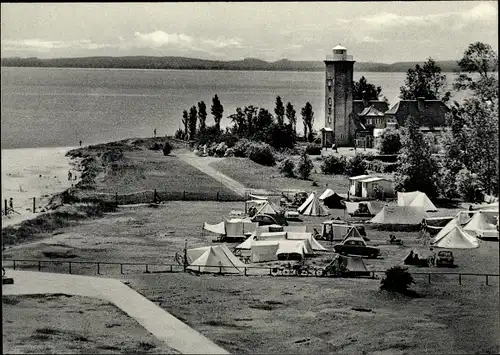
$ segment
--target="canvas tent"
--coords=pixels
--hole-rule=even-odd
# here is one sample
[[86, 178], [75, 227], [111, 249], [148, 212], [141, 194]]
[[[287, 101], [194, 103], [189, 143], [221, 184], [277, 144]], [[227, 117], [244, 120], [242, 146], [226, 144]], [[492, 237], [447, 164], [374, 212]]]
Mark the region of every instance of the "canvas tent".
[[398, 192], [398, 206], [407, 206], [423, 208], [426, 211], [437, 211], [437, 208], [435, 206], [425, 193], [418, 191], [410, 192], [406, 193]]
[[205, 222], [203, 228], [203, 229], [211, 232], [215, 234], [224, 235], [226, 234], [225, 226], [225, 222], [224, 221], [217, 224], [212, 225]]
[[451, 249], [467, 249], [478, 248], [479, 246], [477, 239], [466, 232], [458, 225], [456, 225], [438, 240], [432, 244], [433, 247]]
[[259, 207], [258, 206], [256, 215], [261, 214], [275, 215], [279, 213], [279, 208], [270, 202], [268, 201], [267, 201]]
[[312, 250], [317, 251], [324, 251], [328, 250], [326, 249], [313, 237], [312, 233], [289, 232], [287, 232], [287, 233], [287, 239], [290, 240], [307, 240], [309, 245], [312, 247]]
[[329, 208], [338, 209], [346, 209], [345, 205], [344, 198], [340, 196], [336, 193], [333, 193], [333, 194], [323, 199], [323, 204]]
[[321, 200], [321, 201], [328, 197], [333, 195], [334, 194], [336, 193], [331, 189], [327, 189], [320, 195], [319, 200]]
[[263, 196], [252, 194], [248, 194], [248, 198], [249, 197], [255, 200], [267, 200], [267, 196]]
[[440, 240], [441, 239], [451, 231], [455, 226], [460, 225], [460, 224], [457, 218], [454, 218], [448, 222], [437, 234], [431, 241], [431, 245], [432, 244]]
[[279, 241], [275, 240], [266, 240], [262, 241], [254, 241], [251, 247], [251, 262], [260, 262], [273, 261], [278, 259], [276, 253], [278, 250], [279, 245]]
[[189, 249], [186, 251], [187, 259], [189, 265], [187, 269], [198, 272], [205, 273], [224, 273], [237, 274], [243, 272], [245, 265], [229, 250], [225, 244], [220, 245]]
[[349, 238], [359, 238], [364, 239], [363, 237], [355, 226], [350, 226], [350, 228], [346, 234], [345, 235], [343, 239], [343, 241], [347, 240]]
[[425, 210], [422, 208], [406, 206], [384, 206], [382, 210], [368, 222], [375, 224], [384, 224], [407, 225], [419, 225], [424, 219], [429, 217]]
[[247, 235], [251, 234], [257, 228], [258, 224], [246, 219], [231, 219], [229, 220], [225, 219], [225, 223], [226, 237], [233, 238], [240, 238]]
[[278, 249], [276, 253], [278, 260], [302, 260], [306, 252], [305, 240], [280, 240]]
[[337, 254], [329, 265], [324, 270], [335, 275], [350, 277], [348, 276], [370, 276], [370, 272], [367, 268], [362, 258], [358, 256], [343, 256]]
[[301, 205], [298, 209], [298, 212], [304, 215], [315, 216], [324, 216], [328, 215], [328, 213], [325, 208], [321, 205], [315, 193], [313, 192], [304, 203], [305, 204]]
[[306, 226], [284, 226], [283, 229], [286, 232], [292, 232], [305, 233], [306, 231]]
[[490, 223], [490, 221], [486, 215], [484, 214], [479, 211], [479, 212], [475, 213], [474, 215], [463, 228], [465, 232], [466, 232], [472, 235], [476, 235], [476, 232], [480, 230], [496, 230], [496, 226], [494, 224]]
[[360, 204], [362, 204], [366, 205], [367, 210], [370, 215], [374, 216], [381, 211], [385, 204], [384, 202], [376, 201], [363, 201], [359, 202], [344, 202], [346, 208], [349, 215], [354, 215], [360, 206]]
[[424, 223], [425, 230], [431, 234], [432, 236], [438, 233], [452, 220], [456, 218], [454, 217], [446, 216], [448, 217], [432, 217], [424, 219], [423, 223]]

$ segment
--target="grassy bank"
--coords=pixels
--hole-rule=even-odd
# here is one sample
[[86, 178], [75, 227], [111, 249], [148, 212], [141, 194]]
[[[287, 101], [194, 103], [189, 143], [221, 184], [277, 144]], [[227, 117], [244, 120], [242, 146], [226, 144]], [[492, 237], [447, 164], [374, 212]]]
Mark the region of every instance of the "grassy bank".
[[177, 352], [149, 333], [138, 323], [115, 306], [102, 300], [87, 297], [58, 294], [46, 295], [2, 296], [3, 322], [3, 353], [37, 353], [42, 354], [97, 353], [101, 354], [112, 353], [166, 353], [173, 354]]

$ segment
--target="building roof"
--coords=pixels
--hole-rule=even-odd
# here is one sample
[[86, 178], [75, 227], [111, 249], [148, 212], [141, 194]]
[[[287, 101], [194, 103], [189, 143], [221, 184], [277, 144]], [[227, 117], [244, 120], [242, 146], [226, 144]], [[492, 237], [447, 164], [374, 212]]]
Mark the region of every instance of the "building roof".
[[329, 127], [325, 127], [320, 130], [323, 131], [333, 132], [333, 129]]
[[367, 183], [379, 181], [384, 180], [389, 181], [391, 181], [385, 178], [379, 177], [369, 177], [369, 178], [358, 180], [362, 183]]
[[432, 127], [445, 125], [445, 115], [451, 110], [440, 100], [401, 100], [384, 113], [395, 117], [399, 125], [403, 126], [408, 116], [413, 116], [418, 120], [421, 126], [425, 126]]
[[373, 106], [374, 108], [382, 113], [385, 113], [388, 109], [389, 107], [387, 102], [382, 100], [370, 100], [366, 102], [366, 106], [363, 100], [353, 100], [353, 113], [356, 118], [367, 106], [368, 107], [369, 107]]
[[332, 49], [334, 50], [346, 50], [346, 48], [342, 46], [340, 44], [338, 45], [337, 46]]
[[363, 111], [358, 114], [359, 117], [384, 117], [384, 113], [383, 113], [378, 110], [372, 105], [371, 106], [364, 108]]
[[371, 177], [375, 177], [372, 175], [358, 175], [360, 176], [349, 177], [349, 180], [354, 181], [365, 179]]

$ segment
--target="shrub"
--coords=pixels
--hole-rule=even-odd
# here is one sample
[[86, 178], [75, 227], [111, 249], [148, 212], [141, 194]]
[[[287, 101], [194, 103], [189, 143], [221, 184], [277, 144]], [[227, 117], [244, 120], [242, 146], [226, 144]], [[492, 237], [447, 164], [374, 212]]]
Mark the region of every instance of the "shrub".
[[227, 149], [227, 145], [223, 142], [222, 142], [218, 144], [215, 149], [215, 155], [218, 157], [223, 157]]
[[265, 143], [254, 143], [248, 146], [247, 152], [249, 159], [259, 164], [267, 166], [271, 166], [275, 165], [275, 159], [270, 146]]
[[357, 154], [353, 157], [348, 159], [345, 165], [345, 167], [344, 174], [350, 177], [355, 176], [366, 174], [366, 166], [361, 154]]
[[172, 147], [168, 141], [166, 142], [165, 142], [162, 150], [164, 155], [165, 156], [169, 155], [172, 150]]
[[408, 289], [411, 284], [415, 283], [413, 278], [406, 267], [398, 266], [394, 266], [385, 271], [386, 276], [381, 280], [381, 284], [380, 288], [391, 292], [406, 293], [408, 292]]
[[216, 150], [218, 146], [218, 144], [214, 142], [208, 145], [207, 146], [207, 154], [210, 156], [214, 156], [216, 154]]
[[104, 164], [118, 161], [122, 159], [124, 155], [122, 150], [117, 148], [113, 148], [113, 149], [105, 151], [101, 156], [101, 160]]
[[320, 145], [312, 144], [308, 144], [305, 150], [306, 153], [310, 155], [321, 155], [321, 147]]
[[298, 175], [301, 179], [306, 180], [308, 179], [314, 167], [312, 160], [309, 157], [306, 153], [303, 153], [300, 158], [298, 163], [297, 166]]
[[234, 152], [234, 156], [237, 157], [247, 157], [248, 155], [248, 149], [251, 144], [251, 142], [245, 139], [241, 139], [233, 146]]
[[465, 201], [470, 202], [474, 202], [479, 194], [480, 190], [480, 185], [477, 174], [475, 174], [468, 170], [469, 169], [464, 168], [459, 171], [456, 177], [455, 183], [457, 190], [459, 194]]
[[397, 154], [402, 147], [400, 134], [398, 130], [390, 129], [386, 129], [383, 133], [378, 144], [378, 149], [381, 154]]
[[232, 148], [228, 148], [225, 153], [224, 156], [225, 157], [233, 157], [234, 155], [234, 149]]
[[197, 139], [197, 143], [202, 145], [207, 144], [211, 142], [218, 142], [222, 141], [222, 134], [220, 130], [215, 126], [208, 126], [202, 131], [198, 132]]
[[237, 142], [239, 141], [239, 137], [233, 134], [229, 133], [225, 133], [222, 137], [224, 141], [228, 148], [230, 148], [234, 147]]
[[325, 157], [322, 164], [321, 165], [321, 170], [323, 174], [343, 174], [345, 170], [346, 160], [343, 156], [337, 156], [331, 155], [326, 157]]
[[156, 142], [148, 149], [155, 151], [157, 151], [162, 149], [162, 145], [157, 142]]
[[278, 168], [281, 173], [286, 177], [294, 178], [295, 176], [295, 171], [294, 173], [295, 168], [295, 164], [293, 160], [289, 158], [287, 158], [282, 161], [281, 162]]
[[185, 133], [182, 129], [178, 129], [178, 131], [177, 129], [174, 135], [174, 138], [182, 140], [186, 139], [185, 138]]

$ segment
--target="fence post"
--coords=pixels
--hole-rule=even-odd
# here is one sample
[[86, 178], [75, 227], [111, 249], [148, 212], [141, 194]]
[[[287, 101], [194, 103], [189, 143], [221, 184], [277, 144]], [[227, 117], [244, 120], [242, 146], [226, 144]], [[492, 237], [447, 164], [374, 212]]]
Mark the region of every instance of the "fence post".
[[185, 195], [186, 195], [185, 191], [183, 191], [183, 200], [185, 200]]
[[41, 271], [41, 261], [38, 261], [38, 271]]
[[219, 191], [217, 191], [216, 201], [219, 201]]
[[69, 262], [68, 261], [69, 265], [69, 272], [71, 275], [72, 271], [71, 264], [73, 263]]
[[37, 212], [36, 211], [36, 201], [35, 203], [36, 199], [37, 198], [33, 197], [33, 213]]
[[269, 268], [269, 275], [272, 276], [272, 268]]
[[219, 266], [219, 274], [222, 274], [222, 266]]
[[244, 276], [247, 276], [247, 269], [248, 268], [244, 267]]
[[7, 199], [4, 199], [4, 213], [7, 217], [8, 213], [8, 212], [7, 205], [8, 207], [7, 203]]
[[171, 263], [170, 268], [170, 272], [173, 272], [173, 267]]
[[157, 191], [158, 190], [154, 189], [154, 196], [153, 203], [157, 203]]
[[459, 285], [463, 284], [461, 282], [461, 275], [459, 272]]
[[149, 273], [148, 266], [148, 264], [145, 264], [146, 268], [146, 269], [145, 273]]
[[428, 284], [431, 284], [431, 275], [432, 274], [428, 273]]
[[123, 274], [123, 265], [124, 264], [120, 263], [120, 273]]
[[100, 275], [100, 264], [98, 261], [97, 266], [97, 274]]
[[16, 270], [16, 260], [13, 260], [13, 269]]
[[488, 275], [485, 275], [486, 279], [486, 285], [489, 285], [489, 279]]
[[118, 192], [115, 192], [115, 203], [117, 207], [118, 205]]

